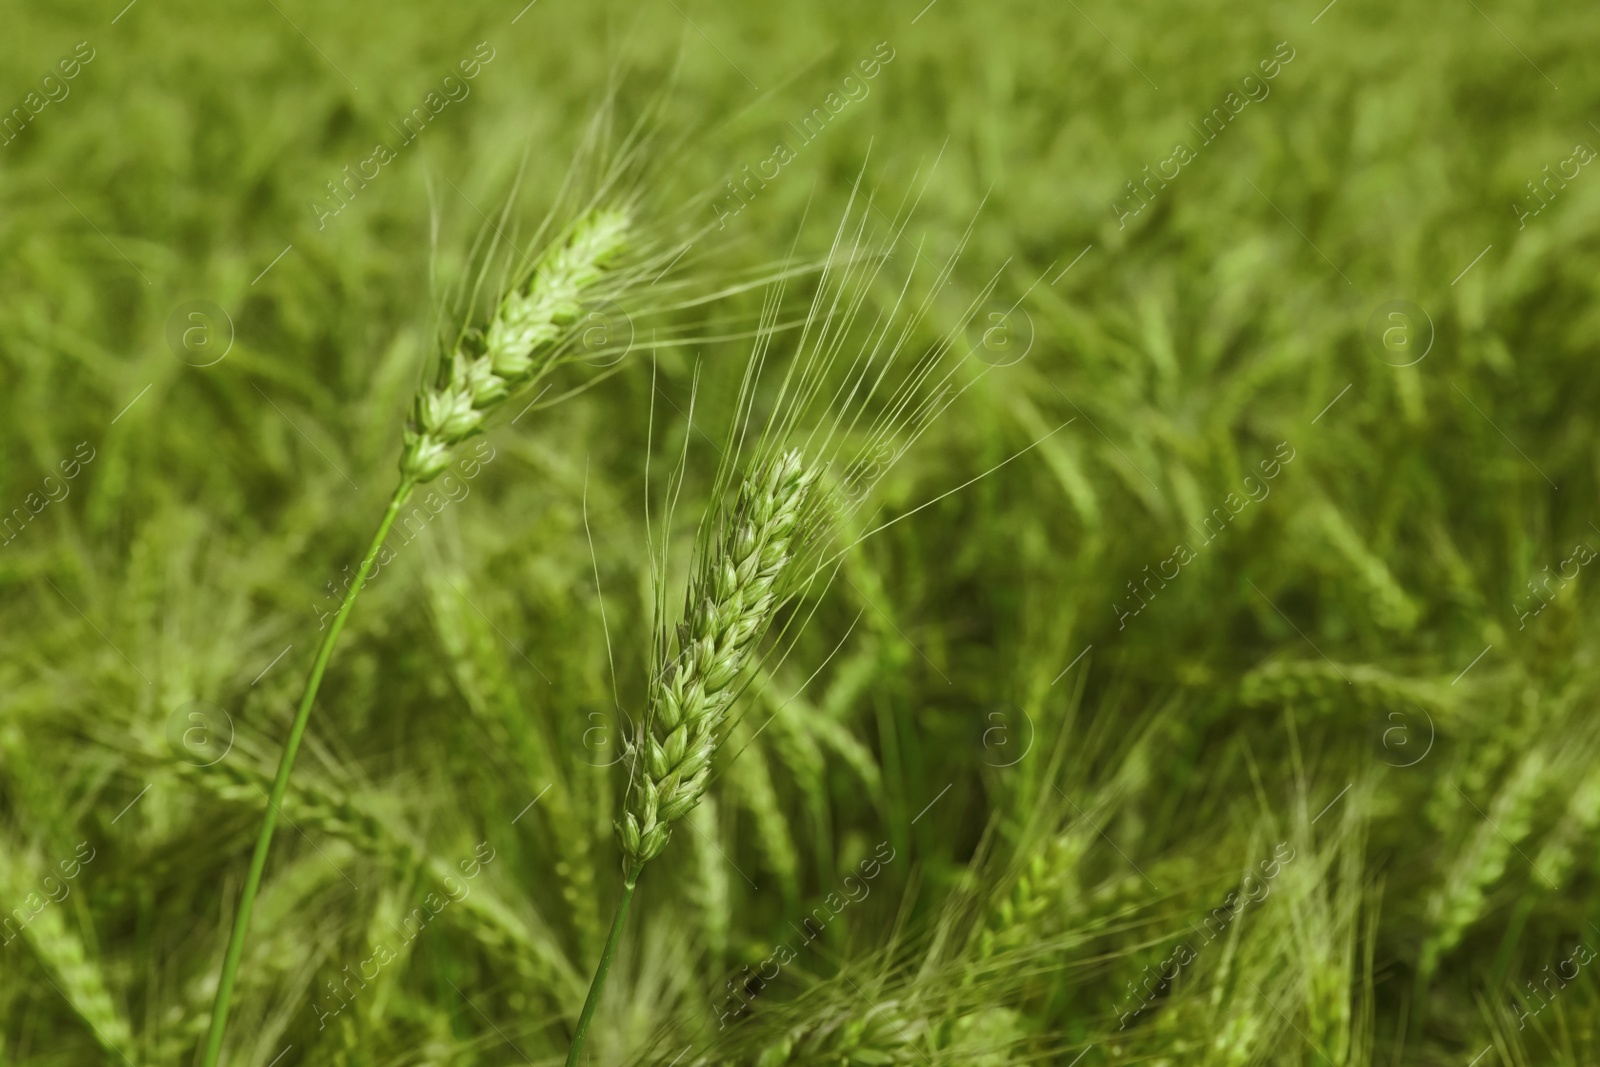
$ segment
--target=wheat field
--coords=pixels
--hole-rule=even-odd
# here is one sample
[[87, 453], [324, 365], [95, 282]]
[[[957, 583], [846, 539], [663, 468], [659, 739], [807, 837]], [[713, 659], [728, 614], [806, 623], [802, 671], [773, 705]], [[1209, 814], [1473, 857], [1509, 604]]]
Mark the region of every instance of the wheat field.
[[275, 1067], [545, 1064], [1590, 1067], [1600, 1062], [1600, 717], [1591, 572], [1600, 544], [1596, 278], [1600, 276], [1598, 11], [1572, 2], [969, 3], [409, 2], [384, 8], [118, 0], [12, 9], [0, 38], [0, 837], [0, 1064]]

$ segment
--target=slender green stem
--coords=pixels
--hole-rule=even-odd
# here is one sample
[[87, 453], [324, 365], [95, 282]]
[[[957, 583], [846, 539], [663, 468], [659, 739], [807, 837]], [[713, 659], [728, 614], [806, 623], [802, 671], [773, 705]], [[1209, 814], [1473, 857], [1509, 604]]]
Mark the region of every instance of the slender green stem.
[[576, 1067], [580, 1060], [581, 1051], [591, 1019], [598, 1004], [609, 969], [622, 932], [627, 912], [642, 865], [637, 863], [626, 872], [623, 893], [618, 903], [610, 933], [578, 1021], [566, 1062], [567, 1067]]
[[306, 728], [316, 694], [338, 638], [355, 601], [372, 572], [373, 565], [391, 527], [415, 483], [403, 478], [392, 498], [356, 576], [347, 591], [340, 608], [320, 645], [278, 766], [230, 936], [212, 1015], [202, 1067], [216, 1067], [220, 1054], [230, 1002], [253, 909], [282, 802], [287, 789], [295, 757]]

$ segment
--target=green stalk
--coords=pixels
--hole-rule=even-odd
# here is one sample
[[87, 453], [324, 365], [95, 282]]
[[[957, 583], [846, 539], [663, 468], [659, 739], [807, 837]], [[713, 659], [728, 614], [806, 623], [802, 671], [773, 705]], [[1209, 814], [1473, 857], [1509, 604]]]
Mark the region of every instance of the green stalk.
[[582, 1048], [592, 1017], [600, 999], [603, 987], [616, 949], [619, 942], [629, 905], [642, 864], [634, 864], [626, 874], [623, 893], [617, 906], [611, 930], [581, 1013], [566, 1061], [567, 1067], [575, 1067], [579, 1062]]
[[320, 646], [279, 763], [228, 944], [209, 1029], [202, 1067], [216, 1067], [219, 1059], [231, 997], [266, 860], [295, 759], [320, 684], [338, 638], [355, 601], [371, 573], [374, 562], [393, 523], [416, 483], [404, 477], [395, 491], [358, 572]]

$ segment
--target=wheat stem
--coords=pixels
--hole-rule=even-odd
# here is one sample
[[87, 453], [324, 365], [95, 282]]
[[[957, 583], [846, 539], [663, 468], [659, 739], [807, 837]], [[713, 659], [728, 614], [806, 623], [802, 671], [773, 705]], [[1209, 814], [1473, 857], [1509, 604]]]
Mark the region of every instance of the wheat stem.
[[620, 940], [626, 916], [638, 877], [643, 865], [639, 863], [630, 867], [625, 878], [623, 892], [616, 909], [611, 929], [578, 1021], [566, 1061], [567, 1067], [575, 1067], [579, 1063], [581, 1052], [588, 1028], [601, 996], [604, 984], [615, 952]]
[[318, 650], [276, 772], [228, 944], [208, 1034], [203, 1067], [215, 1067], [219, 1058], [229, 1006], [250, 922], [280, 808], [285, 796], [296, 754], [305, 731], [316, 694], [338, 638], [359, 593], [370, 576], [376, 558], [399, 511], [412, 492], [414, 482], [409, 478], [401, 479], [355, 577]]

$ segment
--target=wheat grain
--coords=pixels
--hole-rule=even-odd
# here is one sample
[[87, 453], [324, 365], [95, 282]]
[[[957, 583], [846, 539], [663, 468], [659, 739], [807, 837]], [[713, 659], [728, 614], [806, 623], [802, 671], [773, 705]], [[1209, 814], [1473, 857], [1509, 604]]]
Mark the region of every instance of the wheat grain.
[[1568, 772], [1576, 781], [1570, 792], [1565, 811], [1560, 823], [1552, 831], [1533, 860], [1534, 869], [1557, 884], [1566, 882], [1578, 857], [1577, 850], [1581, 842], [1592, 839], [1595, 828], [1600, 822], [1600, 771], [1587, 771], [1593, 764], [1589, 752], [1584, 752], [1581, 764]]
[[1065, 835], [1045, 842], [1024, 863], [1009, 891], [1003, 896], [997, 895], [990, 903], [990, 911], [979, 931], [975, 951], [978, 960], [986, 960], [1041, 937], [1040, 921], [1048, 917], [1063, 918], [1060, 914], [1061, 887], [1066, 875], [1086, 849], [1080, 835]]
[[1426, 914], [1429, 926], [1420, 951], [1419, 976], [1431, 977], [1444, 955], [1458, 944], [1468, 928], [1488, 911], [1488, 889], [1504, 875], [1513, 849], [1531, 832], [1535, 806], [1550, 783], [1542, 776], [1550, 760], [1541, 749], [1534, 749], [1523, 756], [1508, 775], [1491, 805], [1475, 804], [1462, 792], [1463, 810], [1471, 812], [1476, 806], [1481, 817], [1472, 827], [1466, 841], [1448, 865], [1443, 882], [1430, 896]]
[[622, 819], [615, 827], [624, 854], [625, 887], [568, 1052], [568, 1067], [579, 1063], [584, 1039], [601, 995], [640, 871], [669, 841], [672, 824], [695, 809], [704, 795], [720, 734], [755, 651], [785, 597], [780, 581], [793, 556], [807, 542], [808, 497], [817, 472], [805, 466], [797, 449], [760, 461], [739, 487], [732, 508], [712, 525], [704, 526], [686, 597], [685, 616], [677, 631], [678, 654], [665, 664], [652, 683], [643, 735], [627, 746], [631, 779]]
[[1447, 717], [1456, 712], [1448, 684], [1407, 677], [1367, 664], [1335, 664], [1325, 661], [1279, 661], [1270, 662], [1248, 672], [1242, 680], [1240, 698], [1248, 706], [1278, 705], [1304, 707], [1324, 715], [1347, 713], [1352, 703], [1368, 711], [1384, 713], [1392, 711], [1414, 714], [1419, 707], [1434, 717]]
[[630, 225], [625, 211], [598, 208], [579, 219], [566, 242], [553, 246], [540, 261], [526, 290], [515, 289], [504, 297], [486, 331], [466, 333], [459, 344], [441, 360], [435, 385], [421, 389], [415, 397], [410, 424], [406, 427], [400, 465], [403, 481], [422, 485], [445, 471], [453, 446], [482, 431], [486, 418], [517, 389], [534, 381], [550, 368], [553, 354], [567, 330], [581, 312], [584, 297], [628, 244]]
[[1328, 557], [1318, 554], [1319, 559], [1342, 557], [1345, 573], [1354, 578], [1353, 584], [1365, 596], [1372, 619], [1379, 627], [1404, 633], [1414, 627], [1421, 613], [1414, 597], [1407, 592], [1384, 561], [1381, 552], [1375, 552], [1355, 529], [1343, 512], [1330, 500], [1324, 498], [1300, 512], [1300, 520], [1309, 530], [1310, 535], [1323, 541], [1331, 551]]
[[664, 666], [651, 689], [645, 736], [631, 748], [633, 778], [618, 831], [628, 869], [635, 871], [665, 848], [673, 823], [697, 805], [705, 790], [719, 729], [724, 723], [752, 651], [768, 627], [779, 602], [779, 578], [790, 559], [790, 550], [815, 474], [804, 466], [798, 451], [790, 451], [754, 471], [741, 486], [732, 511], [696, 568], [688, 590], [685, 618], [678, 630], [679, 655]]
[[[91, 1030], [101, 1046], [115, 1058], [121, 1059], [132, 1042], [130, 1025], [114, 1003], [104, 974], [97, 961], [86, 952], [83, 938], [66, 926], [62, 905], [48, 902], [21, 929], [22, 937], [35, 954], [51, 982]], [[24, 886], [36, 886], [41, 883], [26, 868], [31, 866], [7, 858], [12, 846], [8, 841], [0, 849], [0, 889], [8, 902], [18, 898]]]

